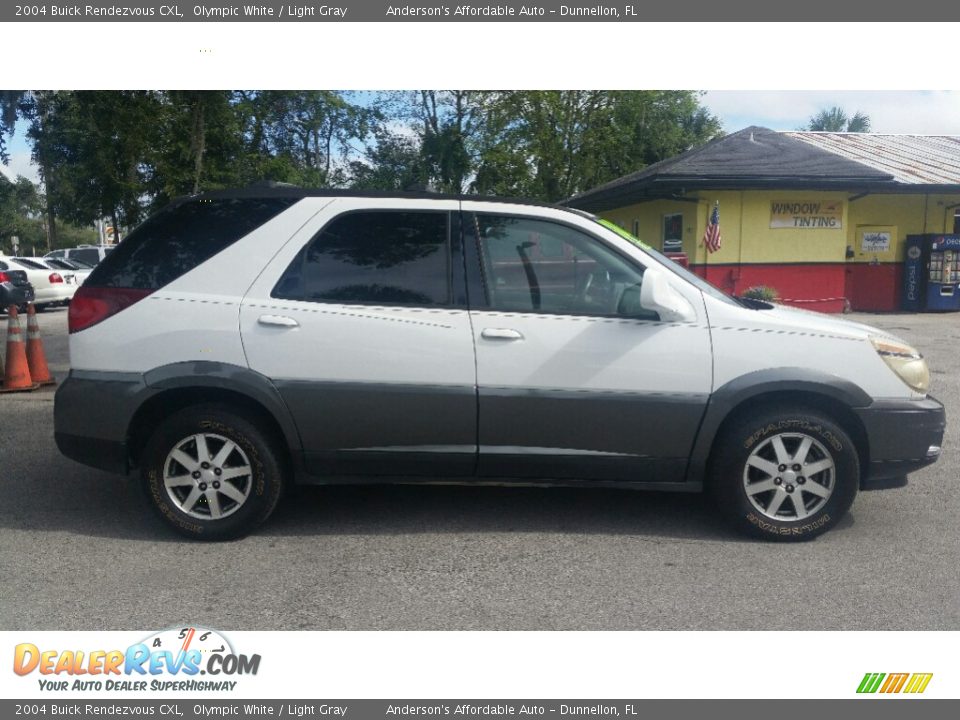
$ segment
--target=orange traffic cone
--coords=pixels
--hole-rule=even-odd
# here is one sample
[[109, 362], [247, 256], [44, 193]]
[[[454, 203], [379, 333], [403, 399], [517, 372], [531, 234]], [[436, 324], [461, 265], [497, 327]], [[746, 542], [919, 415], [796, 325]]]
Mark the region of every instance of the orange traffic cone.
[[8, 310], [7, 348], [6, 346], [7, 364], [5, 371], [3, 385], [0, 389], [0, 393], [17, 392], [33, 390], [40, 386], [33, 382], [30, 375], [26, 354], [16, 307], [11, 305]]
[[26, 355], [29, 369], [32, 380], [42, 386], [56, 385], [56, 381], [48, 368], [35, 310], [33, 303], [29, 303], [27, 313], [27, 330]]

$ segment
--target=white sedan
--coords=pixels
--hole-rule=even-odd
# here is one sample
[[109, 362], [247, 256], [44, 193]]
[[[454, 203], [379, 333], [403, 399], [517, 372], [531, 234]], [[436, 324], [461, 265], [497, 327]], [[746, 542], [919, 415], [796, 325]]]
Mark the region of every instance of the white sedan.
[[26, 271], [29, 282], [33, 285], [35, 292], [34, 304], [37, 310], [41, 311], [49, 307], [68, 304], [75, 294], [78, 287], [75, 277], [71, 276], [70, 282], [67, 282], [62, 271], [55, 271], [45, 265], [40, 258], [19, 258], [0, 256], [2, 260], [13, 268]]
[[34, 262], [41, 262], [51, 269], [61, 272], [66, 283], [70, 284], [72, 282], [77, 285], [82, 285], [91, 272], [93, 268], [81, 262], [52, 257], [45, 257], [43, 258], [26, 258]]

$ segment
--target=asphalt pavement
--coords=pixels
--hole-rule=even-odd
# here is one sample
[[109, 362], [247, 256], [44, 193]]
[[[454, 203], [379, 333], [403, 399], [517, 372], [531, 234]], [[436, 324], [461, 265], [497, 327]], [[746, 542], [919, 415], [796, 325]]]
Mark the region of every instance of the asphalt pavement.
[[[136, 482], [79, 465], [59, 455], [52, 438], [52, 391], [0, 397], [0, 629], [144, 630], [191, 624], [226, 630], [605, 630], [609, 629], [890, 630], [960, 630], [960, 494], [956, 466], [960, 420], [960, 315], [854, 315], [848, 317], [889, 329], [915, 343], [927, 355], [932, 371], [932, 393], [947, 405], [949, 425], [941, 462], [914, 475], [906, 488], [861, 493], [840, 526], [813, 542], [788, 545], [760, 543], [731, 535], [702, 496], [608, 490], [414, 486], [314, 487], [298, 489], [254, 536], [230, 543], [210, 544], [181, 540], [151, 515]], [[39, 315], [51, 369], [62, 378], [68, 369], [65, 309]]]

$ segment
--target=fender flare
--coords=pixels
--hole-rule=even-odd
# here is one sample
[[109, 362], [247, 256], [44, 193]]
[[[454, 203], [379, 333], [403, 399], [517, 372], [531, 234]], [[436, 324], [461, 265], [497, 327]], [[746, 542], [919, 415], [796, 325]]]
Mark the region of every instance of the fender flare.
[[293, 452], [298, 453], [302, 450], [302, 442], [293, 417], [277, 388], [266, 376], [248, 368], [227, 363], [211, 361], [188, 361], [161, 366], [144, 373], [143, 381], [152, 396], [167, 390], [191, 388], [212, 388], [226, 390], [243, 395], [263, 407], [275, 420], [283, 433], [286, 444]]
[[820, 371], [797, 367], [758, 370], [739, 376], [715, 390], [711, 395], [695, 440], [688, 465], [687, 482], [703, 482], [714, 441], [722, 424], [740, 404], [752, 398], [774, 392], [803, 392], [822, 396], [834, 402], [838, 401], [850, 409], [866, 407], [873, 403], [873, 398], [856, 384], [843, 378]]

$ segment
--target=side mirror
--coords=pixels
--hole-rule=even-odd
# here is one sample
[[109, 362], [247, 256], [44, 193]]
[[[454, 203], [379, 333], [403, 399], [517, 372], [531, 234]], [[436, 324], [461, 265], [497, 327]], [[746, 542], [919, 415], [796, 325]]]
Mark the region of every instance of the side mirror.
[[690, 302], [671, 285], [670, 280], [663, 271], [651, 266], [644, 271], [640, 292], [642, 305], [645, 309], [657, 312], [662, 321], [681, 322], [695, 322], [696, 314]]

